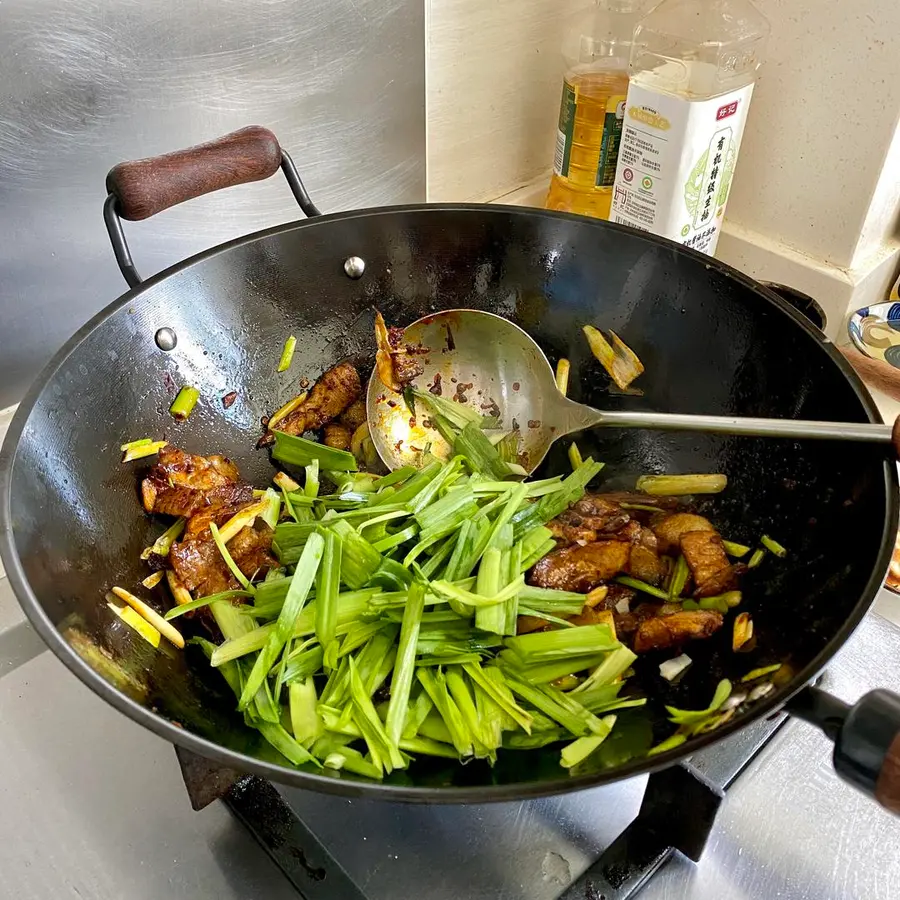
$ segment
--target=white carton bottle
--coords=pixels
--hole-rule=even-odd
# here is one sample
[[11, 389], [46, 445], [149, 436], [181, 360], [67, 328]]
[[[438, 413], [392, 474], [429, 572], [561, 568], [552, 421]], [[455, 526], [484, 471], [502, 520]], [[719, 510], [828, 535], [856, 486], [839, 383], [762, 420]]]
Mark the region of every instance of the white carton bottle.
[[655, 233], [711, 255], [716, 246], [755, 81], [769, 33], [768, 21], [746, 0], [663, 0], [640, 21], [635, 31], [630, 61], [630, 80], [612, 200], [610, 220]]

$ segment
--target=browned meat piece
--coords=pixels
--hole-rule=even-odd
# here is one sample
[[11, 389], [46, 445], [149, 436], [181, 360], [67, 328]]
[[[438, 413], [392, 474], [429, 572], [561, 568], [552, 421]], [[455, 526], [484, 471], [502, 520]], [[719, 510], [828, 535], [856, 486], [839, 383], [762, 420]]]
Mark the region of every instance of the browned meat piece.
[[352, 432], [346, 425], [335, 422], [324, 425], [323, 434], [323, 444], [330, 447], [343, 450], [349, 450], [351, 444]]
[[352, 403], [340, 416], [340, 422], [345, 425], [353, 432], [366, 421], [366, 403], [361, 399]]
[[743, 567], [731, 565], [725, 552], [722, 540], [714, 531], [693, 531], [683, 535], [681, 539], [681, 549], [690, 569], [696, 586], [694, 596], [700, 598], [718, 595], [735, 588], [737, 576]]
[[557, 542], [557, 547], [564, 547], [576, 543], [585, 544], [593, 542], [597, 539], [597, 532], [586, 526], [580, 526], [568, 524], [560, 517], [547, 523], [547, 527], [552, 533]]
[[424, 368], [418, 356], [403, 352], [397, 352], [392, 355], [393, 374], [397, 382], [404, 387], [408, 385], [424, 372]]
[[147, 512], [181, 516], [189, 516], [215, 499], [224, 500], [237, 500], [236, 491], [242, 496], [246, 493], [246, 487], [237, 484], [240, 476], [236, 466], [225, 457], [214, 455], [207, 457], [193, 455], [174, 447], [166, 446], [160, 452], [156, 462], [142, 483], [141, 490], [144, 507]]
[[617, 533], [629, 523], [630, 516], [615, 503], [609, 502], [596, 495], [587, 495], [549, 523], [547, 527], [552, 531], [560, 547], [576, 543], [589, 543], [595, 541], [600, 537]]
[[663, 575], [663, 568], [661, 560], [655, 552], [637, 543], [631, 546], [628, 568], [629, 574], [634, 577], [653, 585], [658, 585]]
[[692, 532], [700, 531], [715, 532], [714, 526], [704, 517], [689, 513], [675, 513], [666, 517], [652, 526], [654, 532], [659, 540], [659, 549], [661, 553], [666, 553], [679, 547], [683, 535]]
[[235, 486], [219, 488], [207, 495], [209, 503], [201, 507], [188, 518], [182, 540], [194, 540], [208, 533], [210, 523], [214, 522], [219, 528], [237, 513], [254, 502], [253, 491], [251, 485], [237, 485]]
[[578, 545], [553, 551], [537, 563], [531, 571], [530, 583], [542, 587], [586, 593], [599, 584], [614, 577], [627, 568], [630, 552], [629, 544], [618, 541], [600, 541], [582, 546]]
[[[208, 537], [176, 543], [170, 550], [169, 559], [170, 565], [186, 588], [201, 597], [239, 587], [238, 583], [230, 571], [212, 540]], [[227, 545], [230, 554], [242, 572], [250, 578], [262, 570], [277, 566], [277, 562], [270, 554], [273, 531], [264, 523], [258, 520], [255, 526], [246, 526]]]
[[668, 648], [683, 643], [688, 640], [708, 638], [723, 626], [723, 615], [716, 611], [698, 610], [676, 613], [672, 615], [647, 618], [639, 624], [633, 640], [633, 648], [636, 653], [643, 653], [648, 651]]
[[345, 411], [348, 407], [360, 397], [362, 390], [359, 374], [352, 364], [344, 362], [325, 372], [314, 385], [305, 401], [278, 424], [279, 430], [292, 435], [302, 435], [305, 431], [318, 430]]

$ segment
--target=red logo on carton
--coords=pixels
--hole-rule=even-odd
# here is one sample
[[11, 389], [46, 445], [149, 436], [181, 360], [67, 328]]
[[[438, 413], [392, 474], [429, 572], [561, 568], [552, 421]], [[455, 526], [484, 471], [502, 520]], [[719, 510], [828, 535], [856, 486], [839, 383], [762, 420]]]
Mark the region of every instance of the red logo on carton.
[[739, 102], [737, 100], [719, 108], [716, 115], [716, 120], [720, 121], [729, 117], [735, 114], [737, 110]]

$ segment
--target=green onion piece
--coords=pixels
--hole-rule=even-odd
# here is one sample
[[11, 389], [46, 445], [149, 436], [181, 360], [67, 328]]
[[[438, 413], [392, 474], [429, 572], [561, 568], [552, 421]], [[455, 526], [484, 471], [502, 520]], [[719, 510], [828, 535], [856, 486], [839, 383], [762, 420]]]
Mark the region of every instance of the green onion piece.
[[458, 754], [454, 748], [449, 744], [424, 737], [417, 736], [409, 738], [401, 738], [399, 745], [401, 750], [408, 752], [453, 759], [458, 759]]
[[564, 397], [567, 393], [570, 373], [570, 363], [568, 359], [564, 358], [560, 358], [557, 364], [555, 375], [556, 384], [559, 391]]
[[730, 541], [723, 541], [723, 546], [726, 554], [734, 558], [741, 558], [749, 552], [751, 548], [745, 545]]
[[234, 561], [220, 535], [219, 530], [215, 523], [210, 523], [210, 531], [217, 548], [222, 556], [227, 566], [239, 583], [243, 586], [244, 590], [251, 594], [255, 593], [255, 589]]
[[607, 655], [604, 660], [579, 687], [575, 688], [574, 693], [579, 694], [610, 685], [626, 671], [635, 661], [637, 657], [629, 648], [622, 646]]
[[423, 403], [428, 410], [435, 416], [442, 416], [457, 429], [462, 430], [469, 424], [473, 424], [480, 428], [483, 418], [480, 413], [470, 407], [413, 387], [412, 392], [415, 399]]
[[699, 494], [712, 494], [722, 492], [727, 487], [727, 477], [723, 474], [692, 474], [688, 475], [647, 475], [639, 477], [634, 488], [639, 492], [655, 496], [675, 496]]
[[753, 553], [748, 563], [748, 569], [752, 569], [758, 567], [767, 552], [763, 549], [756, 549]]
[[120, 451], [124, 453], [131, 449], [149, 445], [153, 442], [151, 438], [142, 438], [122, 444], [120, 447]]
[[713, 596], [698, 600], [698, 608], [704, 610], [714, 610], [726, 614], [729, 608], [728, 604], [723, 596]]
[[613, 579], [618, 583], [657, 598], [664, 601], [669, 600], [669, 594], [663, 590], [631, 576], [624, 575]]
[[[417, 525], [411, 525], [399, 531], [380, 540], [372, 542], [372, 547], [380, 553], [385, 553], [399, 546], [416, 537], [419, 533], [419, 529]], [[437, 542], [440, 538], [434, 538], [432, 543]]]
[[543, 497], [536, 503], [531, 504], [515, 513], [511, 520], [515, 528], [516, 540], [538, 525], [544, 525], [560, 514], [572, 504], [581, 498], [587, 485], [603, 468], [603, 463], [596, 463], [589, 457], [582, 465], [563, 480], [559, 490]]
[[535, 685], [552, 683], [563, 677], [594, 668], [602, 664], [607, 654], [599, 653], [565, 657], [561, 659], [527, 666], [523, 667], [520, 659], [513, 654], [505, 656], [509, 651], [502, 651], [499, 657], [500, 666], [511, 668], [517, 676]]
[[293, 681], [289, 685], [288, 694], [291, 725], [295, 740], [307, 748], [324, 732], [324, 726], [316, 708], [317, 698], [315, 685], [312, 676]]
[[250, 596], [249, 592], [241, 590], [230, 590], [200, 598], [189, 603], [177, 606], [167, 611], [164, 615], [165, 620], [171, 620], [185, 614], [221, 601], [229, 601], [237, 597], [246, 597]]
[[519, 595], [520, 601], [535, 610], [552, 613], [559, 615], [576, 615], [582, 611], [584, 605], [585, 595], [572, 592], [537, 587], [529, 585], [524, 585]]
[[407, 740], [416, 736], [422, 723], [434, 707], [433, 702], [426, 691], [420, 688], [415, 699], [410, 705], [407, 711], [407, 715], [402, 734], [402, 738]]
[[509, 465], [502, 460], [498, 452], [478, 425], [474, 422], [465, 426], [454, 441], [454, 453], [463, 457], [469, 465], [473, 472], [477, 472], [497, 480], [502, 480], [510, 474]]
[[682, 609], [685, 611], [696, 611], [700, 609], [700, 605], [695, 601], [690, 599], [687, 599], [682, 602]]
[[324, 538], [318, 534], [312, 534], [308, 540], [294, 574], [282, 609], [275, 626], [258, 656], [245, 685], [237, 708], [242, 711], [246, 709], [256, 693], [265, 681], [267, 675], [287, 642], [293, 635], [297, 619], [305, 603], [320, 563], [324, 548]]
[[299, 653], [293, 652], [288, 658], [283, 674], [283, 682], [290, 685], [295, 681], [304, 679], [314, 675], [322, 669], [324, 660], [324, 652], [320, 646], [308, 648]]
[[337, 607], [341, 576], [342, 542], [341, 537], [332, 529], [326, 529], [323, 536], [324, 540], [321, 564], [317, 572], [316, 583], [315, 624], [316, 635], [322, 647], [326, 647], [334, 640], [337, 626]]
[[[389, 502], [404, 505], [409, 504], [445, 467], [440, 461], [434, 461], [418, 471], [411, 477], [404, 479], [402, 485], [394, 491], [383, 490], [378, 492], [371, 505], [377, 505], [383, 502]], [[390, 474], [382, 480], [381, 484], [391, 478]]]
[[444, 598], [457, 601], [465, 605], [475, 608], [500, 604], [519, 593], [524, 583], [524, 576], [519, 575], [517, 579], [496, 594], [490, 597], [483, 597], [443, 580], [431, 582], [428, 589]]
[[423, 687], [429, 695], [446, 727], [452, 742], [460, 757], [469, 756], [473, 754], [473, 737], [470, 733], [458, 707], [447, 689], [445, 676], [439, 669], [434, 671], [429, 668], [416, 668], [416, 676]]
[[711, 705], [706, 709], [697, 711], [683, 710], [674, 707], [666, 706], [670, 720], [678, 725], [689, 725], [701, 722], [717, 711], [725, 702], [731, 694], [732, 686], [730, 680], [724, 679], [718, 683]]
[[130, 447], [125, 451], [122, 462], [125, 463], [135, 460], [145, 458], [156, 454], [167, 445], [168, 441], [162, 440], [161, 441], [151, 442]]
[[405, 767], [405, 761], [398, 748], [394, 747], [389, 738], [361, 679], [360, 674], [352, 657], [348, 657], [350, 695], [354, 713], [354, 721], [360, 729], [374, 763], [389, 771]]
[[328, 527], [342, 539], [341, 568], [341, 580], [353, 589], [364, 588], [381, 564], [382, 558], [380, 553], [346, 521], [339, 520], [334, 522], [328, 522]]
[[[549, 613], [543, 612], [529, 608], [520, 604], [518, 607], [517, 615], [522, 616], [528, 616], [541, 619], [550, 623], [566, 628], [576, 627], [575, 624], [565, 619], [560, 618]], [[515, 634], [515, 629], [503, 633], [511, 634]]]
[[503, 742], [503, 748], [510, 750], [529, 750], [538, 749], [567, 739], [569, 735], [566, 731], [558, 727], [552, 729], [531, 734], [513, 733], [504, 735]]
[[[475, 593], [484, 598], [494, 598], [501, 590], [501, 573], [502, 551], [494, 546], [485, 550], [480, 563], [476, 579]], [[514, 627], [509, 633], [506, 629], [506, 612], [503, 606], [499, 604], [480, 606], [476, 609], [475, 618], [476, 625], [479, 629], [497, 634], [514, 633]]]
[[787, 554], [786, 548], [768, 535], [763, 535], [760, 541], [764, 548], [779, 558], [784, 558]]
[[303, 490], [304, 497], [312, 498], [318, 498], [320, 482], [319, 484], [320, 460], [314, 457], [311, 462], [305, 466], [305, 480]]
[[281, 498], [277, 492], [270, 488], [264, 492], [265, 506], [259, 516], [270, 528], [274, 529], [277, 525], [280, 517], [281, 509]]
[[152, 553], [159, 556], [168, 556], [172, 545], [181, 535], [185, 528], [187, 521], [183, 518], [179, 518], [176, 522], [171, 525], [154, 543], [151, 547], [146, 548], [141, 555], [142, 560], [148, 559]]
[[455, 666], [449, 666], [446, 671], [445, 679], [448, 692], [458, 708], [469, 733], [472, 737], [474, 753], [479, 759], [489, 755], [490, 739], [483, 734], [482, 724], [479, 719], [474, 697], [471, 692], [461, 669]]
[[441, 546], [442, 547], [421, 566], [422, 575], [426, 580], [430, 580], [448, 560], [454, 550], [456, 543], [456, 536], [450, 535]]
[[576, 443], [572, 442], [568, 449], [568, 457], [573, 471], [577, 470], [583, 463], [583, 458], [579, 449]]
[[265, 739], [269, 743], [294, 765], [298, 766], [307, 763], [312, 763], [321, 769], [321, 764], [284, 729], [281, 725], [264, 721], [256, 722], [256, 727]]
[[415, 582], [410, 586], [402, 620], [396, 661], [391, 682], [391, 692], [386, 721], [387, 736], [396, 747], [399, 743], [408, 715], [409, 701], [415, 670], [416, 649], [424, 606], [425, 594], [425, 585]]
[[687, 739], [686, 735], [677, 732], [650, 749], [647, 754], [649, 756], [660, 754], [676, 748], [685, 743]]
[[517, 704], [503, 674], [499, 669], [494, 667], [484, 668], [478, 663], [463, 664], [463, 669], [475, 685], [486, 693], [501, 710], [507, 716], [526, 732], [530, 733], [533, 720], [532, 716]]
[[416, 519], [420, 526], [422, 538], [426, 539], [450, 523], [459, 524], [475, 515], [478, 511], [473, 492], [469, 485], [464, 485], [457, 487], [453, 487], [443, 496], [415, 514]]
[[531, 633], [508, 638], [504, 642], [506, 647], [512, 650], [526, 665], [558, 659], [562, 657], [612, 651], [617, 649], [622, 645], [612, 637], [609, 627], [605, 624], [582, 625], [570, 629]]
[[323, 444], [274, 430], [275, 441], [271, 456], [276, 460], [289, 465], [306, 466], [317, 460], [322, 468], [346, 472], [356, 472], [358, 467], [356, 460], [352, 453], [323, 445]]
[[278, 373], [282, 373], [286, 371], [290, 368], [296, 347], [296, 340], [295, 336], [291, 335], [286, 339], [277, 369]]
[[199, 389], [189, 386], [183, 386], [170, 407], [170, 414], [178, 420], [182, 421], [187, 419], [192, 412], [199, 398]]
[[689, 567], [685, 558], [683, 555], [679, 555], [671, 574], [667, 597], [668, 601], [674, 601], [681, 596], [690, 573]]
[[494, 445], [501, 460], [508, 464], [516, 464], [518, 460], [519, 450], [519, 432], [513, 429], [500, 437], [500, 438]]
[[661, 511], [660, 507], [647, 504], [622, 502], [618, 504], [622, 509], [648, 512], [653, 513], [658, 513]]
[[741, 683], [745, 683], [750, 682], [774, 673], [782, 668], [782, 663], [778, 663], [767, 666], [758, 668], [752, 670], [741, 678]]
[[506, 681], [512, 691], [520, 696], [541, 712], [548, 716], [576, 736], [581, 736], [590, 733], [601, 734], [604, 729], [599, 719], [568, 695], [549, 685], [534, 686], [526, 683], [510, 673], [506, 673]]
[[565, 768], [570, 768], [582, 762], [596, 750], [609, 735], [616, 722], [616, 716], [609, 715], [600, 720], [603, 727], [602, 732], [581, 737], [562, 748], [560, 763]]

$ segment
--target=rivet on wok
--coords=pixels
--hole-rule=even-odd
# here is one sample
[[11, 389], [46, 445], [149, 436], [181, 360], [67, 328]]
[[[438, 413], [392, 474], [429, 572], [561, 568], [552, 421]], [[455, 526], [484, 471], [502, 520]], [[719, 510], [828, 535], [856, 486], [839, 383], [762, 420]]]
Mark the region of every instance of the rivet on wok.
[[344, 261], [344, 270], [348, 277], [352, 279], [357, 279], [361, 278], [365, 270], [365, 261], [361, 258], [357, 256], [351, 256]]
[[162, 351], [170, 351], [174, 349], [177, 343], [177, 334], [171, 327], [162, 327], [155, 333], [155, 343]]

